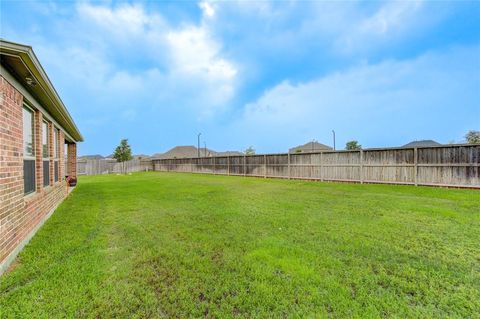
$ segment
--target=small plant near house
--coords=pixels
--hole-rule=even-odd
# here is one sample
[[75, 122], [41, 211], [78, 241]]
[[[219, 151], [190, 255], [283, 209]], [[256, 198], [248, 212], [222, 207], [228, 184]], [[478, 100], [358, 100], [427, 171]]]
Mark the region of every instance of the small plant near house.
[[357, 142], [359, 141], [353, 140], [348, 142], [347, 141], [345, 149], [348, 150], [359, 150], [363, 147]]
[[116, 160], [122, 164], [122, 173], [126, 174], [126, 171], [125, 162], [131, 160], [132, 158], [132, 153], [130, 145], [128, 143], [128, 139], [122, 139], [119, 146], [115, 149], [113, 156]]

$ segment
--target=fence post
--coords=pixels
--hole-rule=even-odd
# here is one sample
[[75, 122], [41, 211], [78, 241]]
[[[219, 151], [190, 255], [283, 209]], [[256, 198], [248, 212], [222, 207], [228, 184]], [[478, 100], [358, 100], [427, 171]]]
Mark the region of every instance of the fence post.
[[291, 179], [291, 166], [290, 151], [288, 154], [288, 179]]
[[229, 177], [230, 173], [230, 156], [227, 156], [227, 174]]
[[213, 173], [215, 176], [216, 172], [216, 158], [217, 157], [213, 156]]
[[415, 146], [414, 151], [414, 185], [417, 186], [418, 186], [418, 150]]
[[268, 177], [267, 176], [267, 166], [266, 155], [264, 155], [264, 178]]
[[324, 180], [323, 173], [323, 152], [321, 152], [320, 155], [320, 179], [323, 183]]
[[314, 171], [313, 158], [314, 154], [312, 154], [314, 153], [310, 154], [310, 178], [313, 179], [314, 179]]
[[359, 171], [360, 175], [360, 183], [363, 184], [364, 175], [363, 168], [363, 164], [364, 154], [362, 148], [360, 151], [360, 173]]
[[246, 155], [244, 155], [243, 168], [243, 175], [246, 176]]

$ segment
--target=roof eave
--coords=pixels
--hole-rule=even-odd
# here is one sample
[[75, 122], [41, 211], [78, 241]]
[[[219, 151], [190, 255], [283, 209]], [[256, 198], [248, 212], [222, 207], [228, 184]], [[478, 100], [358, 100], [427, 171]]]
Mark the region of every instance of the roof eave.
[[55, 108], [56, 111], [60, 113], [69, 127], [64, 129], [69, 133], [76, 142], [82, 142], [84, 139], [63, 102], [54, 87], [35, 54], [31, 46], [17, 43], [2, 39], [0, 39], [0, 53], [18, 56], [36, 79], [37, 83], [39, 80], [43, 86], [47, 88], [48, 92], [46, 92], [48, 96], [53, 98], [51, 107]]

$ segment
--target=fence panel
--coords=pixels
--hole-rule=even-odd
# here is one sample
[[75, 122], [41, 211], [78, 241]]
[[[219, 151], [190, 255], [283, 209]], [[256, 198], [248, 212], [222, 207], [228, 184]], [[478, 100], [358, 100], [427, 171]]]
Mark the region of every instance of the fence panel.
[[275, 154], [177, 159], [153, 159], [151, 167], [159, 171], [167, 171], [190, 172], [265, 177], [309, 179], [332, 181], [379, 183], [387, 183], [480, 188], [480, 145], [449, 145], [437, 147], [368, 149], [351, 151], [330, 151], [311, 153]]
[[363, 181], [368, 182], [394, 182], [404, 184], [415, 184], [415, 176], [414, 171], [415, 167], [414, 154], [414, 149], [388, 149], [386, 150], [367, 150], [363, 151]]
[[[81, 159], [77, 161], [77, 175], [94, 175], [114, 173], [122, 173], [122, 164], [110, 159]], [[136, 159], [134, 160], [128, 161], [123, 164], [127, 173], [133, 172], [154, 170], [151, 159], [141, 160]]]
[[480, 147], [474, 147], [463, 146], [455, 148], [445, 147], [441, 147], [430, 149], [418, 149], [418, 182], [421, 184], [435, 185], [436, 184], [449, 186], [452, 185], [478, 186], [480, 177], [480, 168], [478, 164], [480, 161]]

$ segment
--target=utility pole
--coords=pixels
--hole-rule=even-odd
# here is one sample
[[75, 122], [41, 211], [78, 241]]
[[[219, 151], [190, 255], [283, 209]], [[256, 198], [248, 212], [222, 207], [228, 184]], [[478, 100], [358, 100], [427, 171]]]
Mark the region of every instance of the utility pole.
[[204, 142], [204, 157], [207, 157], [207, 151], [206, 142]]
[[197, 138], [197, 157], [200, 158], [200, 139], [201, 133], [198, 133]]
[[336, 131], [332, 130], [333, 136], [333, 142], [334, 150], [336, 150], [336, 145], [335, 136], [335, 132]]

